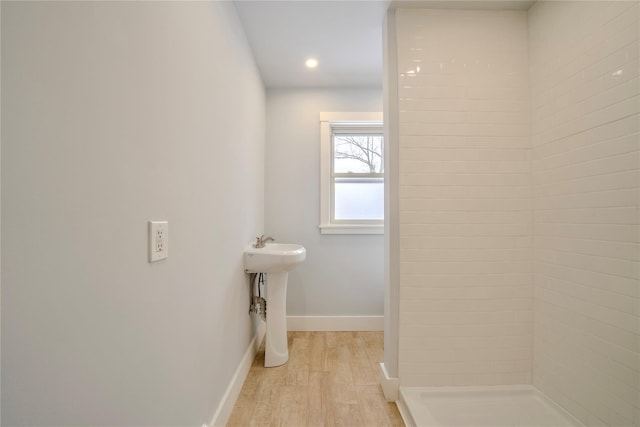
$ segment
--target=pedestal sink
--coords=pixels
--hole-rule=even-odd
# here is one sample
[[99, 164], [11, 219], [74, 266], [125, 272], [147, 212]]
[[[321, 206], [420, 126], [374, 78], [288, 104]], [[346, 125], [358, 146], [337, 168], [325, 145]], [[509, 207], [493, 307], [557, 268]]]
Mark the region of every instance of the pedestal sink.
[[306, 249], [302, 246], [297, 244], [277, 243], [266, 243], [264, 247], [256, 248], [252, 243], [244, 248], [244, 267], [246, 273], [266, 273], [266, 287], [267, 299], [266, 322], [265, 367], [273, 367], [282, 365], [288, 361], [287, 327], [286, 318], [286, 299], [288, 272], [292, 270], [306, 258]]

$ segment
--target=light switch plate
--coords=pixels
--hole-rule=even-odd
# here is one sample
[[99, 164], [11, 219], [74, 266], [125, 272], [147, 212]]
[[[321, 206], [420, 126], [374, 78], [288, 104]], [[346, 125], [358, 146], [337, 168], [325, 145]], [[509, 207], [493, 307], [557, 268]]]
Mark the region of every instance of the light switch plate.
[[149, 221], [148, 225], [149, 235], [149, 262], [155, 262], [168, 258], [168, 221]]

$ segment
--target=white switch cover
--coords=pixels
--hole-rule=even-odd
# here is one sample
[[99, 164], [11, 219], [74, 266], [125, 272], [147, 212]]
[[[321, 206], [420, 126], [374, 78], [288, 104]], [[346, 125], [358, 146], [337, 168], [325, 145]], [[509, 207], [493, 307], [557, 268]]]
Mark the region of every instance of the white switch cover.
[[153, 262], [165, 259], [168, 257], [168, 221], [149, 221], [149, 262]]

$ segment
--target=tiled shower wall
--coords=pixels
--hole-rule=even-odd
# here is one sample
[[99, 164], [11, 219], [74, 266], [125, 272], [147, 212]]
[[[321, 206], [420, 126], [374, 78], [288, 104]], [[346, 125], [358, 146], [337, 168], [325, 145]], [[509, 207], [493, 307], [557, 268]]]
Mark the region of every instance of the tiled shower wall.
[[531, 382], [532, 344], [531, 206], [527, 29], [525, 12], [426, 10], [396, 10], [399, 91], [400, 253], [399, 377], [402, 386], [518, 384]]
[[528, 12], [396, 10], [399, 109], [400, 283], [399, 373], [401, 386], [479, 385], [532, 383], [588, 426], [640, 426], [640, 254], [639, 51], [640, 10], [638, 2], [537, 2]]
[[640, 426], [640, 290], [638, 269], [639, 253], [639, 153], [638, 44], [640, 15], [638, 2], [537, 2], [529, 12], [530, 56], [531, 73], [534, 216], [534, 384], [587, 425]]

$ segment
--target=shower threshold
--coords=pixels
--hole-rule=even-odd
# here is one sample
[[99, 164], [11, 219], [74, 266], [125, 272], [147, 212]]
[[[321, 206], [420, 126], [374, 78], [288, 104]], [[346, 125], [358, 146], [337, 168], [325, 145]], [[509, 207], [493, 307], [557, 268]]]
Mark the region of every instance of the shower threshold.
[[405, 423], [409, 427], [554, 427], [583, 427], [581, 423], [532, 386], [525, 385], [521, 386], [461, 387], [401, 387], [398, 405]]

